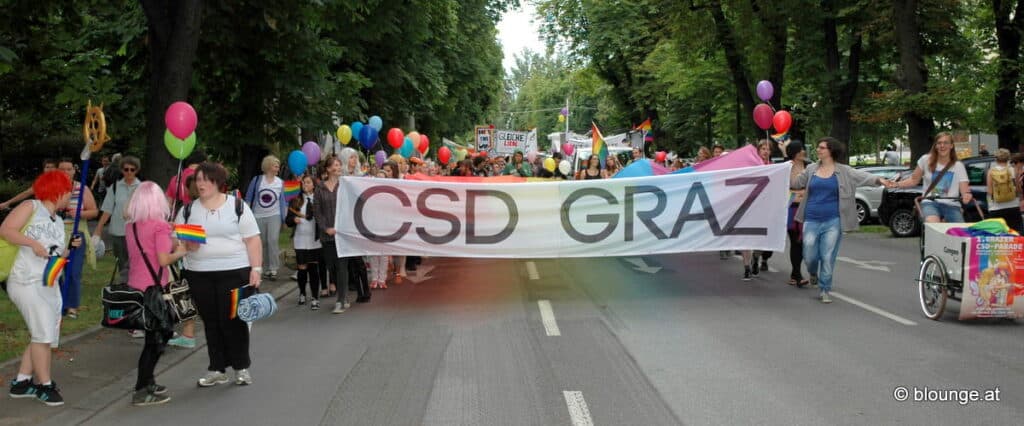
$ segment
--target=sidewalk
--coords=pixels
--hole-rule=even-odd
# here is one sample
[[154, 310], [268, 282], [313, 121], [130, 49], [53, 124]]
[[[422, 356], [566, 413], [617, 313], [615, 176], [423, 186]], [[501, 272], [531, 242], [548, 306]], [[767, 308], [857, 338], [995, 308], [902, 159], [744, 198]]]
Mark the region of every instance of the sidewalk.
[[[17, 375], [19, 358], [0, 365], [0, 375], [4, 380], [4, 395], [0, 396], [0, 425], [35, 425], [46, 424], [63, 425], [80, 424], [104, 408], [117, 403], [128, 404], [135, 383], [138, 358], [141, 352], [144, 339], [134, 339], [126, 331], [102, 328], [97, 326], [74, 336], [62, 336], [61, 346], [54, 354], [52, 366], [52, 376], [57, 383], [66, 402], [62, 407], [48, 407], [32, 399], [13, 399], [6, 395], [10, 380]], [[196, 328], [196, 346], [193, 350], [169, 346], [157, 365], [156, 376], [192, 355], [205, 357], [206, 346], [201, 322]], [[295, 303], [290, 299], [281, 299], [297, 290], [297, 283], [288, 278], [294, 271], [282, 266], [276, 281], [263, 280], [260, 292], [270, 292], [280, 303]]]

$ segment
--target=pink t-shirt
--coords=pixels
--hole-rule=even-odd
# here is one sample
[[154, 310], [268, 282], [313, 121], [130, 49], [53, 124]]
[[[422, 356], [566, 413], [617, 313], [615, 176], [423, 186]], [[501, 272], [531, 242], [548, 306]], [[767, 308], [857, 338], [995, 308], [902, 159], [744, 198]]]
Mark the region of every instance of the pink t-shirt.
[[128, 283], [130, 287], [143, 291], [154, 284], [154, 279], [143, 258], [135, 239], [135, 233], [133, 228], [137, 227], [139, 235], [141, 235], [141, 245], [154, 271], [159, 275], [162, 268], [161, 285], [166, 285], [169, 281], [169, 272], [166, 268], [159, 265], [157, 252], [171, 253], [172, 247], [171, 233], [173, 228], [168, 222], [160, 220], [151, 220], [126, 224], [126, 242], [129, 259], [129, 270]]
[[180, 187], [181, 191], [180, 197], [177, 196], [179, 188], [177, 175], [172, 176], [166, 191], [166, 196], [173, 199], [177, 198], [179, 205], [192, 202], [192, 200], [189, 195], [189, 191], [186, 183], [189, 176], [191, 176], [195, 173], [195, 169], [191, 168], [185, 168], [181, 174], [181, 183]]

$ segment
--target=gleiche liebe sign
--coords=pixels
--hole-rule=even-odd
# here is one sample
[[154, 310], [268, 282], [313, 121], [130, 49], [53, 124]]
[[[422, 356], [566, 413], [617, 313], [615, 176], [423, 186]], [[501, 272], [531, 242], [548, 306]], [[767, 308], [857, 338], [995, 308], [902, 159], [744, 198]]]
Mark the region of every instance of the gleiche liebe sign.
[[782, 164], [720, 171], [609, 180], [532, 183], [444, 183], [343, 176], [337, 202], [336, 243], [340, 257], [364, 255], [417, 255], [459, 257], [522, 258], [597, 257], [737, 249], [784, 251], [790, 165]]

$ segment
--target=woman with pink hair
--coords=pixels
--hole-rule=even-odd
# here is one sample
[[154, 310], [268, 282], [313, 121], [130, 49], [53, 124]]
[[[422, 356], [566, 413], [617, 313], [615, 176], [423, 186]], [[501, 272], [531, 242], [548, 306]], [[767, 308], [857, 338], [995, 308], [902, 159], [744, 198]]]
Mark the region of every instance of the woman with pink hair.
[[[129, 262], [128, 286], [144, 292], [149, 288], [158, 285], [167, 287], [170, 274], [166, 267], [187, 255], [184, 242], [172, 240], [172, 227], [168, 221], [170, 210], [165, 196], [160, 186], [152, 182], [142, 182], [134, 192], [125, 208], [126, 226], [126, 239]], [[169, 340], [173, 333], [172, 329], [166, 330], [145, 330], [145, 343], [138, 362], [137, 380], [131, 404], [138, 406], [161, 404], [170, 400], [166, 387], [155, 383], [154, 373], [155, 367]]]

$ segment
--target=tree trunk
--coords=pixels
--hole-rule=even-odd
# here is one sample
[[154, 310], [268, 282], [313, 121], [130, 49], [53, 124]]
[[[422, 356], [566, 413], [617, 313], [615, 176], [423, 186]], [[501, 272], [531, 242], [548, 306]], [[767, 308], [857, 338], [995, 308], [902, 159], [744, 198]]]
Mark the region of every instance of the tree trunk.
[[[921, 44], [921, 34], [919, 29], [916, 0], [893, 0], [893, 19], [898, 51], [900, 56], [900, 68], [898, 80], [899, 86], [906, 92], [911, 95], [927, 93], [927, 86], [928, 72], [924, 62], [923, 51]], [[912, 110], [905, 113], [904, 117], [909, 131], [908, 137], [911, 148], [911, 164], [916, 163], [917, 159], [930, 149], [930, 139], [934, 129], [933, 118], [917, 111]]]
[[203, 7], [203, 0], [176, 0], [172, 1], [142, 0], [141, 4], [147, 18], [150, 53], [150, 83], [148, 92], [146, 154], [145, 168], [147, 178], [163, 185], [177, 171], [178, 161], [169, 155], [163, 144], [165, 130], [164, 115], [168, 106], [174, 102], [187, 100], [192, 81], [193, 65], [199, 38]]
[[775, 109], [783, 109], [781, 100], [784, 86], [784, 74], [786, 63], [788, 44], [788, 28], [789, 22], [787, 12], [778, 9], [783, 7], [779, 3], [769, 2], [765, 6], [762, 1], [755, 1], [750, 3], [754, 11], [759, 17], [762, 24], [767, 30], [770, 40], [770, 49], [768, 59], [768, 80], [773, 84], [774, 92], [769, 102]]
[[823, 33], [824, 33], [826, 68], [828, 72], [828, 93], [831, 106], [832, 120], [829, 135], [850, 146], [852, 129], [850, 112], [857, 90], [859, 78], [860, 58], [863, 43], [863, 39], [857, 28], [851, 26], [851, 37], [852, 41], [849, 51], [845, 73], [841, 66], [841, 57], [838, 44], [838, 35], [834, 4], [834, 0], [825, 0], [821, 2], [825, 13]]
[[[731, 26], [725, 15], [720, 1], [714, 0], [709, 2], [707, 6], [715, 22], [716, 35], [724, 51], [734, 84], [737, 90], [738, 102], [742, 111], [752, 112], [755, 105], [742, 55], [737, 46]], [[737, 111], [737, 117], [737, 146], [742, 142], [742, 133], [739, 118], [741, 111]]]
[[1019, 120], [1017, 87], [1021, 79], [1020, 47], [1021, 43], [1021, 38], [1024, 33], [1024, 1], [1000, 0], [992, 0], [992, 6], [995, 18], [996, 34], [1000, 56], [998, 64], [998, 75], [997, 86], [994, 98], [994, 116], [1000, 148], [1005, 148], [1013, 152], [1021, 151], [1022, 134]]

